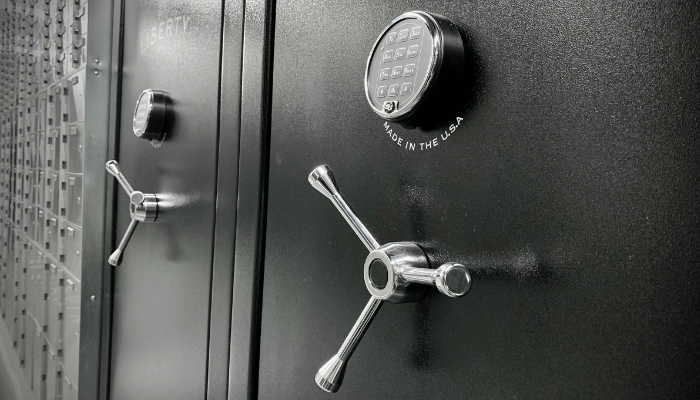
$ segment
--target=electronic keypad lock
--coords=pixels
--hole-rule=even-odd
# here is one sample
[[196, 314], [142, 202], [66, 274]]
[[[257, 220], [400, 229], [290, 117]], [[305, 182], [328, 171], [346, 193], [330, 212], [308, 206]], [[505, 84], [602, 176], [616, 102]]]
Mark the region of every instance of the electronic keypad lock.
[[372, 48], [367, 63], [365, 79], [365, 90], [367, 99], [374, 112], [386, 120], [412, 124], [423, 115], [431, 115], [437, 110], [452, 107], [452, 99], [456, 96], [455, 81], [460, 79], [464, 69], [464, 49], [461, 36], [456, 25], [444, 17], [420, 11], [406, 12], [393, 20], [382, 32]]
[[429, 286], [435, 286], [442, 295], [453, 298], [464, 296], [471, 289], [471, 277], [465, 266], [450, 261], [433, 270], [425, 253], [417, 244], [410, 242], [399, 242], [380, 245], [354, 212], [340, 192], [329, 166], [321, 165], [313, 170], [308, 177], [310, 184], [332, 202], [370, 252], [364, 263], [364, 277], [366, 286], [371, 295], [370, 299], [337, 353], [320, 368], [315, 377], [315, 381], [320, 388], [328, 392], [337, 392], [342, 383], [347, 363], [384, 301], [390, 301], [400, 303], [420, 300]]
[[168, 108], [169, 99], [167, 95], [164, 91], [152, 89], [146, 89], [141, 94], [137, 100], [133, 118], [133, 131], [136, 136], [150, 141], [154, 147], [158, 147], [165, 138], [169, 120], [168, 118], [169, 106]]

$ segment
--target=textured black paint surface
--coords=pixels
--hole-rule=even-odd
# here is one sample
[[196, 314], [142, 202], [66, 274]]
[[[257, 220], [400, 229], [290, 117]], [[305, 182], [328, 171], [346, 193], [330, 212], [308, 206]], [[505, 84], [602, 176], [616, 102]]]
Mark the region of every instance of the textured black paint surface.
[[[207, 385], [208, 349], [217, 154], [218, 105], [222, 2], [216, 1], [125, 1], [121, 131], [118, 160], [125, 176], [136, 190], [155, 193], [159, 196], [159, 210], [156, 222], [139, 224], [125, 251], [122, 265], [114, 269], [113, 319], [110, 394], [111, 400], [128, 399], [202, 399], [206, 397]], [[172, 127], [160, 149], [132, 134], [132, 120], [135, 103], [142, 90], [149, 88], [166, 91], [172, 100]], [[121, 191], [118, 195], [116, 233], [120, 239], [129, 221], [128, 197]], [[168, 19], [171, 19], [172, 35], [168, 35]], [[189, 19], [186, 30], [183, 18]]]
[[[700, 253], [698, 249], [700, 94], [699, 46], [700, 8], [691, 1], [655, 2], [579, 2], [519, 1], [465, 2], [277, 1], [269, 199], [264, 279], [259, 398], [264, 399], [330, 398], [312, 382], [316, 369], [335, 353], [368, 299], [361, 272], [366, 250], [327, 199], [310, 187], [305, 178], [315, 165], [329, 163], [347, 199], [380, 242], [414, 240], [427, 249], [432, 260], [466, 263], [475, 278], [472, 291], [465, 299], [447, 299], [433, 290], [419, 303], [384, 305], [349, 364], [344, 385], [334, 399], [515, 398], [693, 398], [699, 390], [700, 324], [697, 320]], [[409, 152], [394, 144], [365, 101], [362, 80], [367, 55], [381, 29], [397, 15], [415, 8], [444, 15], [463, 27], [472, 78], [460, 89], [464, 120], [454, 134], [432, 150]], [[406, 140], [433, 139], [451, 122], [429, 131], [393, 129]]]

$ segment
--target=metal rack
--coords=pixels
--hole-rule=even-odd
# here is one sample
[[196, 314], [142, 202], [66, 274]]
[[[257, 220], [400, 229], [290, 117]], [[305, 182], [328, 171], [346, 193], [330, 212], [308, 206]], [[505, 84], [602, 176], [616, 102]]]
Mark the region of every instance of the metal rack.
[[25, 377], [36, 399], [77, 399], [82, 253], [82, 219], [85, 101], [85, 76], [87, 28], [87, 0], [26, 0], [9, 2], [6, 10], [0, 10], [0, 115], [1, 121], [0, 202], [0, 303], [2, 322], [10, 333], [12, 345], [23, 371], [14, 372]]

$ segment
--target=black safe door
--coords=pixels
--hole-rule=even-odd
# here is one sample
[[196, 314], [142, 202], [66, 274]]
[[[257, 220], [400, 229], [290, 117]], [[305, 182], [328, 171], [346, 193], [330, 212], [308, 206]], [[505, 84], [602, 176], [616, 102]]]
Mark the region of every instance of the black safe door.
[[[221, 19], [222, 1], [196, 1], [171, 2], [157, 1], [128, 1], [124, 3], [123, 61], [121, 93], [121, 125], [118, 158], [122, 171], [134, 189], [160, 196], [157, 221], [139, 224], [125, 250], [122, 264], [114, 269], [114, 297], [110, 393], [110, 399], [200, 399], [206, 396], [209, 319], [215, 194]], [[157, 89], [167, 92], [172, 101], [170, 126], [163, 144], [158, 149], [132, 133], [132, 118], [137, 99], [144, 89]], [[117, 241], [123, 235], [129, 222], [129, 198], [117, 185]]]
[[[593, 398], [690, 398], [698, 389], [698, 248], [698, 157], [700, 54], [696, 41], [700, 10], [692, 2], [650, 3], [631, 1], [601, 4], [534, 2], [443, 2], [297, 1], [279, 0], [276, 4], [268, 201], [265, 243], [258, 395], [260, 399]], [[385, 122], [372, 112], [365, 99], [363, 81], [366, 59], [377, 36], [393, 18], [412, 9], [442, 14], [463, 28], [467, 76], [453, 87], [459, 110], [426, 129], [411, 129]], [[343, 385], [335, 396], [322, 392], [313, 381], [318, 368], [335, 354], [369, 298], [361, 273], [368, 252], [330, 202], [307, 183], [308, 173], [319, 164], [329, 164], [345, 197], [380, 242], [415, 241], [427, 252], [435, 267], [446, 260], [466, 264], [474, 279], [472, 291], [461, 300], [441, 296], [434, 288], [418, 303], [384, 304], [349, 362]], [[398, 138], [418, 144], [413, 151], [398, 144]]]

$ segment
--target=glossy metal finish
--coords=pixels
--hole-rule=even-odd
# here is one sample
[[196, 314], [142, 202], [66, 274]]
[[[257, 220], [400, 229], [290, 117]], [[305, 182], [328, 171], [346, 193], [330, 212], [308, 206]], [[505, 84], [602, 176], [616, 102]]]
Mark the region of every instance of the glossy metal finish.
[[[407, 302], [419, 300], [425, 293], [424, 286], [411, 285], [411, 283], [435, 286], [443, 294], [449, 297], [457, 298], [467, 294], [471, 287], [471, 277], [466, 267], [457, 263], [447, 263], [436, 269], [431, 269], [428, 259], [422, 249], [412, 242], [399, 242], [384, 245], [370, 253], [365, 260], [364, 269], [365, 286], [373, 297], [394, 302]], [[381, 288], [376, 287], [370, 276], [370, 267], [375, 260], [380, 260], [384, 265], [388, 273], [387, 284]]]
[[133, 200], [135, 196], [131, 196], [132, 202], [130, 205], [130, 213], [133, 219], [143, 222], [151, 222], [155, 221], [158, 215], [159, 208], [157, 195], [138, 192], [133, 192], [140, 195], [138, 197], [139, 201], [135, 203]]
[[[446, 296], [455, 298], [463, 296], [470, 291], [472, 282], [471, 276], [465, 266], [453, 262], [449, 262], [442, 265], [435, 270], [429, 271], [432, 284], [436, 286], [439, 291]], [[423, 274], [427, 271], [414, 271], [404, 270], [401, 276], [409, 282], [418, 282], [422, 277], [417, 276]]]
[[[406, 268], [417, 270], [429, 270], [430, 268], [428, 260], [423, 250], [414, 243], [409, 242], [387, 243], [376, 250], [370, 252], [365, 261], [363, 274], [366, 288], [373, 297], [398, 303], [416, 301], [423, 297], [427, 288], [422, 285], [413, 285], [401, 276], [401, 271]], [[374, 285], [370, 277], [370, 265], [376, 260], [380, 260], [388, 274], [386, 286], [379, 288]], [[417, 283], [432, 284], [426, 281]]]
[[125, 191], [129, 197], [132, 204], [136, 204], [142, 202], [142, 195], [138, 195], [134, 198], [131, 197], [135, 192], [124, 176], [119, 168], [118, 162], [114, 160], [111, 160], [106, 163], [106, 167], [107, 171], [115, 177]]
[[158, 213], [158, 199], [156, 195], [133, 190], [133, 189], [120, 170], [118, 162], [114, 160], [111, 160], [106, 163], [106, 170], [115, 177], [130, 198], [130, 213], [132, 219], [117, 249], [109, 257], [108, 262], [113, 266], [118, 266], [121, 264], [122, 254], [130, 240], [139, 222], [152, 222], [156, 220]]
[[350, 206], [339, 191], [331, 170], [327, 165], [322, 165], [317, 167], [309, 174], [308, 179], [309, 183], [316, 189], [333, 202], [336, 208], [352, 228], [363, 243], [370, 251], [375, 250], [380, 246], [378, 242], [356, 215]]
[[108, 259], [109, 264], [113, 266], [118, 266], [121, 264], [122, 254], [133, 234], [135, 229], [140, 221], [136, 219], [132, 219], [126, 231], [121, 240], [117, 249], [112, 253]]
[[[437, 270], [431, 270], [429, 262], [423, 250], [415, 243], [407, 242], [389, 243], [381, 246], [357, 216], [339, 191], [331, 170], [327, 165], [321, 165], [313, 170], [307, 178], [313, 187], [330, 199], [370, 252], [365, 261], [364, 276], [366, 287], [372, 296], [336, 354], [319, 369], [315, 376], [315, 381], [320, 388], [327, 392], [337, 392], [342, 384], [347, 362], [366, 332], [384, 300], [398, 303], [416, 301], [424, 296], [426, 285], [438, 286], [441, 292], [451, 297], [459, 297], [467, 293], [471, 285], [469, 274], [464, 266], [454, 263], [445, 264]], [[375, 286], [370, 277], [370, 265], [378, 260], [383, 264], [388, 273], [387, 283], [383, 283], [383, 287], [379, 288]], [[416, 282], [421, 285], [411, 285]]]
[[334, 393], [337, 392], [342, 384], [346, 368], [347, 361], [353, 353], [384, 301], [373, 297], [368, 302], [337, 353], [318, 370], [315, 377], [315, 381], [318, 386], [325, 391]]
[[[342, 384], [347, 361], [355, 350], [381, 306], [383, 300], [373, 297], [368, 302], [346, 338], [337, 354], [324, 364], [315, 375], [315, 381], [320, 388], [328, 392], [336, 392]], [[322, 165], [315, 168], [308, 176], [309, 183], [322, 194], [332, 201], [336, 208], [348, 223], [369, 251], [373, 251], [381, 247], [378, 242], [357, 216], [340, 192], [338, 188], [331, 170], [327, 165]]]

